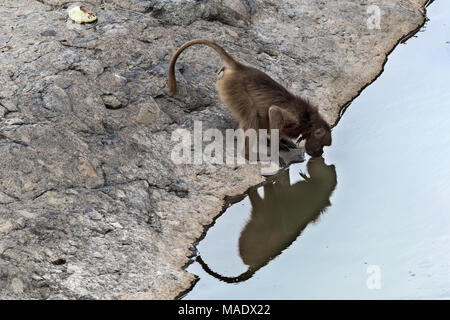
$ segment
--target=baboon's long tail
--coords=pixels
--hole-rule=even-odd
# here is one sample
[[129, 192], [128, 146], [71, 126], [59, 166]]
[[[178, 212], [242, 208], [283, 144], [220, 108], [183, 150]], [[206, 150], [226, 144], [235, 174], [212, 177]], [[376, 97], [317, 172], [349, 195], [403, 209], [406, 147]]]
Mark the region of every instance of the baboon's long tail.
[[205, 39], [195, 39], [190, 41], [189, 41], [182, 45], [175, 53], [172, 57], [170, 63], [168, 74], [168, 81], [169, 91], [171, 95], [175, 95], [176, 89], [175, 64], [179, 55], [188, 47], [197, 44], [203, 44], [208, 46], [214, 49], [219, 55], [223, 62], [226, 67], [231, 68], [236, 67], [239, 63], [232, 57], [221, 47], [212, 41]]

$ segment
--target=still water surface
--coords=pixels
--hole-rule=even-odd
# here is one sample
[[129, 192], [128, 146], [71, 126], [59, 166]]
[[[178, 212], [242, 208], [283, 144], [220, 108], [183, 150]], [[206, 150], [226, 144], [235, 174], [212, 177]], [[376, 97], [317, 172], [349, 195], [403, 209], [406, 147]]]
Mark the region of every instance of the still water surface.
[[188, 271], [199, 276], [200, 280], [185, 299], [331, 299], [450, 298], [450, 1], [442, 0], [433, 3], [428, 9], [429, 22], [418, 34], [404, 45], [399, 45], [389, 57], [384, 73], [354, 101], [333, 132], [333, 146], [325, 151], [324, 158], [293, 165], [271, 184], [251, 191], [245, 199], [229, 208], [216, 222], [198, 246], [201, 259], [188, 267]]

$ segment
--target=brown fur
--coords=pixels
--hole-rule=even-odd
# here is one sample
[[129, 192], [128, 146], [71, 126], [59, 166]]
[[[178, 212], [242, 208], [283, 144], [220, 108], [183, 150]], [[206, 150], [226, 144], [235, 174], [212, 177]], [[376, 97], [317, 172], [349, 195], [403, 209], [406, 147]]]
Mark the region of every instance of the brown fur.
[[291, 93], [263, 72], [252, 67], [241, 64], [232, 57], [222, 48], [210, 40], [204, 39], [195, 39], [186, 43], [177, 50], [171, 59], [168, 76], [169, 91], [173, 95], [176, 91], [175, 64], [178, 57], [184, 49], [195, 44], [202, 44], [212, 47], [220, 56], [224, 64], [223, 72], [216, 85], [220, 98], [228, 107], [234, 116], [239, 122], [240, 126], [243, 130], [252, 129], [280, 129], [280, 138], [297, 139], [306, 139], [305, 149], [312, 156], [320, 156], [323, 152], [323, 147], [331, 145], [331, 128], [321, 116], [316, 108], [311, 105], [305, 100]]

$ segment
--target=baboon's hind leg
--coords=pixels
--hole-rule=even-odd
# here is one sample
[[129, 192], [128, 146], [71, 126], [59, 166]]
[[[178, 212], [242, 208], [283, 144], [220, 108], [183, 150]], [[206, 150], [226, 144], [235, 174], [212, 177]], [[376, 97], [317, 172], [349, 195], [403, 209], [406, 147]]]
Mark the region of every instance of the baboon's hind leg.
[[[240, 128], [242, 129], [245, 136], [244, 145], [245, 158], [248, 160], [254, 160], [249, 158], [251, 150], [252, 151], [258, 152], [258, 148], [259, 132], [258, 133], [259, 125], [259, 120], [257, 115], [254, 115], [248, 118], [252, 119], [246, 121], [242, 120], [240, 124]], [[254, 137], [254, 140], [250, 139], [250, 137]], [[257, 156], [255, 160], [259, 160]]]

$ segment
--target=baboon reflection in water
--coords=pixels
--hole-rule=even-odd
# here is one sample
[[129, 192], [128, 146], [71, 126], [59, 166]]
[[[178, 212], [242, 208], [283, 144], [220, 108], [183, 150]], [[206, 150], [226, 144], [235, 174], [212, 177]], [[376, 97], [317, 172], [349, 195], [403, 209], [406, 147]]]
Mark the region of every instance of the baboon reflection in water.
[[331, 205], [330, 198], [337, 184], [337, 178], [334, 165], [326, 165], [323, 157], [309, 159], [307, 166], [309, 176], [300, 173], [304, 179], [290, 186], [289, 169], [284, 171], [274, 179], [273, 183], [269, 183], [264, 186], [264, 198], [260, 197], [256, 188], [251, 189], [248, 194], [252, 206], [251, 217], [240, 235], [239, 244], [239, 252], [242, 260], [248, 267], [247, 271], [237, 277], [226, 277], [218, 274], [211, 270], [199, 255], [196, 259], [207, 273], [222, 281], [233, 283], [244, 281], [252, 277], [254, 273], [272, 260], [293, 243], [310, 222], [315, 221], [326, 208]]

